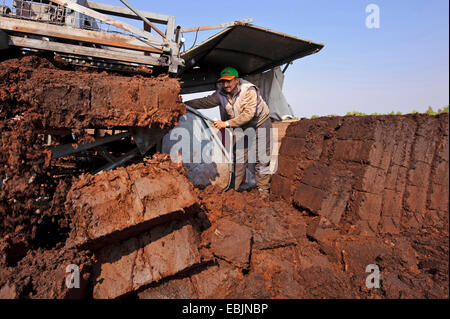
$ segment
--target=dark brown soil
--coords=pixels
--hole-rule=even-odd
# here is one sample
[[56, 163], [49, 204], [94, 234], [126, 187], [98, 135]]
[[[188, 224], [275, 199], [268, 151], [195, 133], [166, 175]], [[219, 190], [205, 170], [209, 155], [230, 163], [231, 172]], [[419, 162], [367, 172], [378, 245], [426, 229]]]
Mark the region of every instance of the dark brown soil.
[[[152, 160], [92, 176], [79, 158], [69, 157], [55, 161], [44, 147], [45, 129], [82, 129], [140, 126], [166, 129], [172, 127], [186, 110], [180, 102], [178, 81], [164, 77], [154, 79], [63, 69], [43, 57], [27, 56], [0, 62], [0, 298], [112, 298], [123, 296], [143, 298], [449, 298], [449, 206], [448, 202], [449, 168], [449, 114], [436, 116], [420, 115], [396, 116], [334, 117], [297, 121], [289, 125], [281, 144], [278, 169], [272, 180], [270, 197], [263, 199], [256, 190], [239, 193], [232, 191], [224, 192], [212, 186], [196, 191], [187, 180], [183, 169], [170, 161], [167, 156], [156, 155]], [[66, 268], [70, 263], [80, 266], [82, 274], [81, 288], [73, 290], [65, 287]], [[367, 288], [367, 265], [378, 265], [381, 278], [381, 288]], [[86, 143], [91, 136], [82, 136]]]
[[[379, 234], [372, 236], [348, 235], [336, 228], [321, 223], [320, 218], [295, 208], [284, 200], [273, 198], [268, 201], [261, 200], [256, 191], [238, 193], [231, 191], [225, 193], [210, 187], [201, 193], [206, 216], [204, 220], [205, 230], [202, 234], [203, 254], [212, 256], [211, 263], [195, 271], [165, 280], [138, 293], [140, 298], [448, 298], [448, 235], [435, 231], [407, 231], [394, 235]], [[371, 264], [379, 265], [382, 286], [378, 289], [367, 289], [366, 284], [366, 267]], [[252, 234], [250, 239], [245, 235], [248, 231]], [[217, 246], [217, 235], [222, 244]], [[227, 245], [227, 240], [235, 245]]]
[[109, 74], [105, 72], [99, 73], [92, 73], [76, 70], [66, 71], [55, 67], [52, 62], [42, 57], [31, 55], [15, 59], [6, 60], [0, 63], [0, 103], [7, 105], [6, 115], [12, 116], [23, 113], [35, 113], [40, 116], [36, 119], [41, 128], [70, 128], [74, 129], [91, 128], [108, 128], [130, 126], [161, 128], [171, 128], [177, 123], [179, 116], [185, 114], [185, 107], [181, 102], [179, 95], [180, 85], [177, 79], [161, 76], [154, 78], [147, 78], [140, 76], [127, 77]]
[[[67, 249], [61, 245], [49, 250], [41, 248], [27, 251], [26, 242], [13, 242], [8, 238], [0, 240], [0, 249], [2, 258], [0, 262], [0, 299], [52, 299], [83, 298], [90, 297], [86, 294], [92, 270], [93, 260], [86, 252]], [[67, 289], [66, 285], [67, 267], [72, 264], [79, 266], [80, 272], [80, 289]]]
[[[55, 250], [54, 254], [64, 254], [61, 250], [69, 234], [73, 212], [65, 210], [64, 203], [74, 178], [91, 170], [92, 161], [88, 162], [83, 158], [71, 156], [56, 160], [51, 160], [51, 152], [45, 148], [47, 134], [55, 134], [51, 146], [61, 143], [92, 143], [92, 135], [84, 135], [83, 129], [138, 126], [168, 129], [176, 125], [179, 116], [185, 112], [185, 106], [180, 102], [178, 80], [163, 76], [156, 78], [145, 78], [141, 76], [126, 76], [65, 68], [45, 56], [27, 55], [3, 59], [0, 64], [0, 237], [5, 243], [1, 252], [6, 262], [1, 267], [19, 267], [25, 257], [40, 259], [38, 251]], [[42, 292], [38, 289], [31, 296], [41, 296]], [[69, 135], [75, 133], [78, 137], [75, 142]], [[26, 296], [19, 291], [19, 297]]]
[[187, 179], [185, 170], [181, 164], [172, 162], [168, 154], [155, 154], [151, 160], [146, 159], [141, 163], [108, 171], [96, 176], [84, 174], [74, 183], [67, 194], [65, 206], [66, 210], [73, 213], [70, 237], [67, 242], [70, 246], [88, 247], [96, 250], [100, 248], [102, 243], [108, 244], [114, 241], [120, 241], [140, 234], [160, 223], [183, 217], [197, 205], [197, 196], [193, 186]]

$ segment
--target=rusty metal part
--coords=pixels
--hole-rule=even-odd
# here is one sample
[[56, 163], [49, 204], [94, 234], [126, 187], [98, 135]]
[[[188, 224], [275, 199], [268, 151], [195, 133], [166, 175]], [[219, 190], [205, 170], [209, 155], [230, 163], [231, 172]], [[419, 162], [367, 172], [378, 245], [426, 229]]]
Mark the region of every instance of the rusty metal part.
[[102, 48], [95, 48], [50, 41], [40, 40], [14, 36], [10, 36], [9, 44], [13, 46], [39, 49], [43, 49], [51, 51], [84, 56], [89, 56], [106, 59], [144, 64], [157, 65], [164, 65], [160, 59], [150, 56], [126, 54], [110, 50], [106, 50]]
[[122, 63], [119, 61], [96, 59], [92, 57], [85, 57], [77, 56], [66, 54], [55, 53], [54, 57], [56, 61], [67, 63], [78, 66], [85, 67], [107, 70], [117, 71], [121, 72], [125, 72], [131, 74], [151, 75], [153, 73], [153, 69], [142, 65], [137, 66], [129, 63]]
[[52, 155], [51, 159], [56, 159], [62, 157], [67, 156], [88, 150], [92, 148], [96, 147], [125, 138], [132, 134], [128, 132], [123, 133], [98, 139], [95, 142], [86, 144], [74, 144], [76, 143], [60, 145], [50, 148]]
[[[18, 0], [3, 0], [3, 4], [12, 4], [13, 8], [11, 12], [4, 7], [0, 13], [0, 30], [5, 32], [9, 38], [7, 44], [4, 39], [1, 47], [14, 46], [29, 50], [45, 51], [76, 56], [80, 60], [91, 58], [98, 60], [105, 60], [108, 69], [118, 69], [122, 71], [129, 71], [120, 64], [130, 63], [136, 66], [168, 68], [168, 73], [177, 74], [180, 66], [184, 66], [184, 60], [180, 58], [178, 45], [174, 40], [174, 30], [175, 18], [171, 16], [161, 15], [148, 12], [129, 9], [89, 2], [85, 0], [26, 1]], [[107, 15], [101, 12], [109, 13], [114, 16], [123, 16], [144, 20], [145, 25], [153, 27], [161, 37], [157, 35], [128, 24]], [[165, 34], [153, 25], [154, 21], [166, 25]], [[88, 7], [91, 3], [93, 8]]]
[[245, 25], [253, 22], [255, 20], [252, 18], [248, 19], [240, 20], [237, 21], [219, 24], [214, 25], [204, 26], [185, 28], [181, 29], [180, 32], [183, 33], [193, 32], [209, 30], [220, 29], [229, 27], [237, 25]]
[[95, 172], [93, 175], [97, 175], [105, 171], [113, 169], [122, 165], [135, 157], [139, 155], [140, 152], [138, 147], [136, 147], [121, 157], [116, 160], [115, 162], [107, 164]]
[[[140, 18], [133, 12], [130, 9], [118, 6], [96, 2], [88, 1], [88, 7], [101, 13], [117, 16], [130, 19], [140, 20]], [[149, 20], [155, 23], [164, 24], [168, 24], [171, 19], [175, 17], [142, 10], [138, 10], [140, 14], [147, 18]]]
[[101, 33], [94, 31], [75, 29], [70, 27], [43, 23], [39, 22], [8, 18], [4, 17], [0, 17], [0, 29], [27, 34], [59, 38], [85, 42], [111, 46], [148, 52], [157, 53], [163, 53], [162, 49], [159, 49], [143, 45], [137, 40], [130, 37], [105, 33]]
[[150, 41], [155, 41], [157, 45], [162, 42], [160, 39], [154, 35], [150, 33], [128, 24], [100, 13], [96, 11], [67, 0], [51, 0], [53, 2], [91, 17], [113, 26], [140, 36]]
[[141, 127], [135, 127], [131, 129], [132, 135], [135, 143], [139, 149], [140, 153], [143, 155], [146, 153], [160, 141], [166, 133], [164, 130], [158, 129], [149, 128]]
[[156, 31], [159, 35], [165, 39], [166, 37], [166, 35], [161, 31], [144, 16], [139, 13], [139, 11], [132, 7], [128, 2], [124, 0], [120, 0], [123, 4], [127, 6], [130, 10], [138, 16], [148, 25]]
[[98, 152], [98, 153], [110, 163], [113, 163], [117, 161], [117, 158], [108, 152], [104, 146], [99, 146], [94, 149]]

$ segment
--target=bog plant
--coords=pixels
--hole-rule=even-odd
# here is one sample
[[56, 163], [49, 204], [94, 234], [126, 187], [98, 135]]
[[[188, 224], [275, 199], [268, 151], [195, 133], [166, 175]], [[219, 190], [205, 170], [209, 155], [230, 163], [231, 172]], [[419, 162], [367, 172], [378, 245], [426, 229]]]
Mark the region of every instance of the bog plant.
[[[366, 116], [373, 115], [371, 116], [380, 115], [403, 115], [402, 112], [398, 111], [397, 112], [393, 111], [389, 113], [375, 113], [367, 114], [362, 112], [354, 111], [350, 111], [352, 112], [347, 112], [345, 116]], [[422, 114], [435, 115], [436, 115], [444, 113], [449, 113], [449, 105], [446, 106], [442, 108], [440, 108], [436, 111], [434, 111], [432, 107], [428, 105], [428, 109]], [[415, 110], [411, 112], [406, 114], [417, 114], [422, 113]], [[313, 115], [312, 117], [311, 115], [311, 119], [314, 119], [319, 117], [321, 117], [317, 115]], [[338, 116], [336, 115], [327, 115], [326, 117], [334, 116]]]

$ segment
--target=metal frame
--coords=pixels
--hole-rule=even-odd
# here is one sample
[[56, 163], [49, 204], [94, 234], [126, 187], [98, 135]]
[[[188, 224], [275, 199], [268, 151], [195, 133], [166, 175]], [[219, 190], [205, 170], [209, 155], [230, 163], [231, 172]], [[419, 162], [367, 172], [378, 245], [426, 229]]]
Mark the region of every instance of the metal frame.
[[[124, 31], [122, 35], [92, 30], [81, 29], [66, 25], [60, 25], [17, 17], [11, 14], [0, 14], [0, 29], [9, 35], [8, 46], [46, 50], [71, 55], [118, 61], [134, 64], [168, 67], [170, 73], [177, 73], [179, 67], [184, 65], [183, 59], [179, 58], [179, 46], [174, 39], [174, 31], [175, 17], [167, 16], [144, 11], [135, 10], [131, 5], [123, 1], [129, 8], [124, 8], [92, 2], [88, 2], [89, 8], [81, 5], [72, 0], [52, 0], [51, 2], [60, 6], [77, 12], [83, 15]], [[144, 30], [120, 21], [105, 14], [106, 13], [112, 15], [142, 20], [144, 21]], [[161, 32], [152, 22], [164, 24], [166, 28], [165, 33]], [[61, 43], [59, 39], [77, 41], [73, 44]], [[157, 33], [148, 32], [153, 28]], [[39, 37], [50, 37], [45, 40]]]
[[[107, 14], [119, 17], [130, 18], [128, 19], [142, 20], [135, 13], [128, 8], [125, 8], [117, 6], [88, 1], [88, 4], [90, 8], [101, 13]], [[166, 25], [166, 38], [172, 39], [174, 34], [175, 17], [141, 10], [137, 10], [140, 14], [152, 22]]]
[[9, 41], [8, 36], [4, 31], [0, 30], [0, 50], [8, 49], [9, 47]]
[[78, 144], [75, 148], [73, 144], [68, 144], [60, 145], [50, 148], [52, 155], [52, 159], [56, 159], [67, 156], [75, 154], [81, 152], [109, 143], [131, 136], [131, 132], [127, 132], [105, 137], [96, 139], [93, 143], [82, 144]]
[[252, 18], [248, 19], [240, 20], [237, 21], [219, 24], [206, 26], [193, 27], [180, 29], [180, 33], [184, 33], [202, 31], [218, 29], [221, 29], [237, 25], [245, 25], [253, 22], [255, 20]]
[[[96, 138], [95, 142], [75, 145], [73, 143], [57, 145], [48, 149], [51, 151], [51, 159], [54, 160], [59, 158], [84, 152], [93, 149], [97, 151], [100, 155], [108, 161], [108, 163], [94, 172], [94, 175], [100, 174], [101, 172], [112, 169], [122, 165], [133, 158], [140, 155], [144, 156], [150, 149], [158, 144], [166, 133], [166, 130], [138, 127], [131, 127], [130, 131], [104, 137]], [[132, 137], [135, 145], [133, 149], [120, 157], [117, 158], [107, 152], [103, 145], [121, 140], [128, 137]], [[45, 161], [41, 159], [37, 162], [41, 164]]]
[[133, 63], [137, 63], [151, 65], [162, 65], [163, 63], [157, 58], [150, 56], [132, 54], [128, 54], [97, 48], [78, 46], [80, 45], [65, 44], [49, 41], [25, 38], [26, 37], [9, 36], [9, 45], [14, 46], [46, 50], [74, 55], [89, 56], [93, 56], [100, 58], [113, 60]]
[[[212, 36], [198, 45], [186, 51], [182, 52], [181, 56], [186, 62], [184, 67], [180, 70], [179, 75], [182, 80], [182, 94], [194, 93], [215, 90], [216, 88], [217, 75], [224, 66], [233, 64], [227, 56], [234, 55], [234, 61], [238, 64], [248, 58], [257, 61], [257, 65], [245, 71], [240, 68], [240, 76], [243, 77], [261, 73], [303, 57], [319, 52], [325, 46], [321, 43], [318, 43], [252, 25], [234, 25]], [[259, 38], [253, 38], [246, 40], [240, 40], [241, 47], [226, 44], [232, 37], [236, 42], [236, 35], [243, 31], [251, 31], [260, 34]], [[288, 51], [280, 46], [272, 43], [272, 39], [280, 39], [294, 43], [302, 43], [297, 49]], [[270, 52], [290, 52], [275, 58], [270, 56]], [[260, 46], [264, 44], [264, 48], [257, 50], [251, 50], [251, 42]], [[211, 58], [206, 63], [205, 61], [212, 52], [215, 58]], [[265, 39], [266, 35], [271, 37], [271, 40]], [[246, 63], [247, 66], [252, 64]], [[240, 57], [237, 55], [241, 53]]]

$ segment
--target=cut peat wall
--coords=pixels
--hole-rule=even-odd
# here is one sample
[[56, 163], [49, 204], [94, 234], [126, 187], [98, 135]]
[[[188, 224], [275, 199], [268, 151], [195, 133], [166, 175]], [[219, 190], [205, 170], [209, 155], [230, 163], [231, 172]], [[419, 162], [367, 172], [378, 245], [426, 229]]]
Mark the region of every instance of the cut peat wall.
[[[0, 61], [0, 236], [12, 233], [24, 235], [26, 240], [38, 246], [53, 247], [61, 240], [65, 239], [69, 227], [70, 217], [63, 209], [66, 194], [71, 184], [71, 176], [53, 178], [65, 169], [55, 168], [55, 161], [50, 161], [51, 152], [45, 149], [47, 138], [46, 134], [54, 134], [53, 147], [58, 139], [60, 134], [70, 136], [71, 132], [83, 137], [82, 129], [93, 128], [108, 128], [134, 126], [169, 129], [177, 124], [179, 116], [186, 112], [179, 96], [180, 85], [178, 80], [164, 76], [153, 78], [147, 78], [139, 75], [127, 76], [95, 71], [91, 69], [74, 69], [70, 66], [59, 64], [50, 58], [30, 54]], [[70, 164], [81, 164], [78, 160], [71, 157], [60, 160]], [[38, 163], [44, 159], [43, 165]]]
[[134, 126], [160, 128], [170, 128], [177, 124], [179, 116], [185, 114], [185, 108], [179, 96], [180, 84], [178, 80], [167, 76], [162, 76], [155, 78], [150, 78], [139, 76], [122, 76], [109, 74], [105, 72], [100, 73], [75, 70], [62, 70], [57, 68], [50, 62], [44, 58], [36, 56], [25, 56], [20, 58], [7, 60], [0, 63], [0, 102], [14, 106], [10, 111], [13, 115], [23, 112], [32, 112], [39, 115], [39, 120], [43, 128], [109, 128], [125, 126]]
[[448, 229], [449, 161], [449, 120], [448, 113], [436, 116], [420, 115], [394, 116], [337, 117], [297, 121], [289, 126], [281, 143], [278, 170], [273, 177], [271, 188], [272, 193], [294, 203], [299, 208], [325, 218], [345, 232], [364, 234], [388, 233], [395, 234], [407, 229], [419, 229], [423, 227], [435, 227], [442, 230]]

